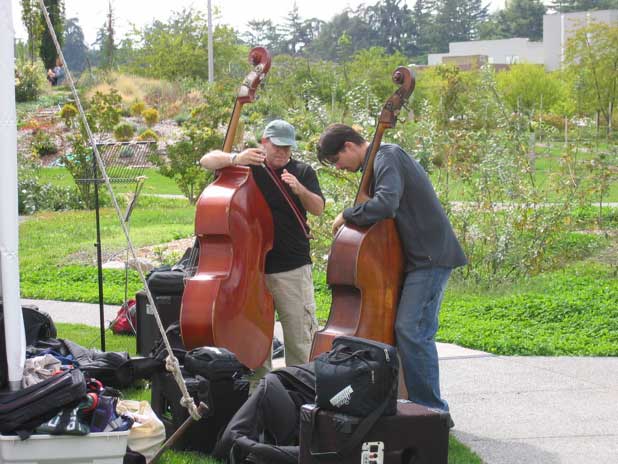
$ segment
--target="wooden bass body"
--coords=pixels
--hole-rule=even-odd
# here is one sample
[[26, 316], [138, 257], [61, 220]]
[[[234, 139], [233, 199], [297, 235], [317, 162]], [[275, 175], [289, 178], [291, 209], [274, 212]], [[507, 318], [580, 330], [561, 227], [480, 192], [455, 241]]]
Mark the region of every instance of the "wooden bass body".
[[199, 260], [197, 272], [187, 283], [183, 295], [180, 322], [183, 341], [188, 350], [199, 346], [214, 346], [227, 348], [235, 354], [241, 363], [252, 369], [261, 366], [270, 353], [274, 328], [274, 309], [272, 296], [267, 290], [264, 277], [265, 257], [273, 242], [273, 226], [271, 212], [248, 167], [242, 166], [232, 166], [221, 170], [218, 178], [205, 189], [198, 200], [195, 223], [195, 231], [200, 243]]

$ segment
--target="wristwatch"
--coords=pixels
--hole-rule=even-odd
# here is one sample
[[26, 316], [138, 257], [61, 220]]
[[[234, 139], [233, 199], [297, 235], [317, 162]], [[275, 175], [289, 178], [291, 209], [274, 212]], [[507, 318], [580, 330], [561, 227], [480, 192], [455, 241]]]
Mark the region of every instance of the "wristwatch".
[[231, 153], [229, 158], [231, 165], [236, 165], [236, 160], [238, 156], [238, 153]]

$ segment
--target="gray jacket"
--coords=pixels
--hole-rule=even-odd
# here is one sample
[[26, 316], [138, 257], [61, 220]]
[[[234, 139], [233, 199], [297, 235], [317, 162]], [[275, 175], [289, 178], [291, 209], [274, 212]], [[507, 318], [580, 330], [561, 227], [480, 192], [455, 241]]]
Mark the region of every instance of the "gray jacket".
[[376, 155], [374, 163], [374, 196], [365, 203], [344, 210], [343, 215], [345, 220], [354, 224], [363, 226], [372, 224], [386, 218], [395, 218], [405, 255], [405, 271], [409, 272], [417, 268], [437, 266], [453, 268], [467, 264], [467, 260], [448, 219], [439, 201], [427, 174], [421, 165], [398, 146], [393, 144], [382, 144]]

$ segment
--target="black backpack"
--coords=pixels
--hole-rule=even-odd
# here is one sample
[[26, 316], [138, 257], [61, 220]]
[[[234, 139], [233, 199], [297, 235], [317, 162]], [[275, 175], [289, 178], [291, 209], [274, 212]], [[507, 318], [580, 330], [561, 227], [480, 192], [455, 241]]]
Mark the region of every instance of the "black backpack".
[[86, 393], [86, 385], [84, 377], [81, 371], [76, 368], [51, 377], [27, 388], [13, 392], [0, 393], [0, 433], [18, 433], [22, 436], [29, 436], [29, 432], [39, 425], [55, 416], [63, 407], [79, 401]]
[[[34, 345], [38, 340], [43, 339], [56, 337], [56, 328], [51, 318], [47, 313], [39, 311], [37, 306], [33, 305], [22, 305], [22, 312], [27, 346]], [[0, 298], [0, 389], [3, 388], [8, 380], [6, 373], [8, 372], [6, 357], [5, 335], [4, 328], [4, 316], [2, 300]]]

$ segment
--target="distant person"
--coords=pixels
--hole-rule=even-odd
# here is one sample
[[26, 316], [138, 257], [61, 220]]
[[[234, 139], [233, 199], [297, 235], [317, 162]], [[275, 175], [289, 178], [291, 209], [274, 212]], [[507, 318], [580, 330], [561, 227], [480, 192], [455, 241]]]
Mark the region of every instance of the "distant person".
[[58, 57], [56, 60], [56, 66], [52, 69], [48, 69], [47, 74], [47, 79], [53, 87], [54, 86], [58, 85], [63, 82], [65, 73], [62, 60]]

